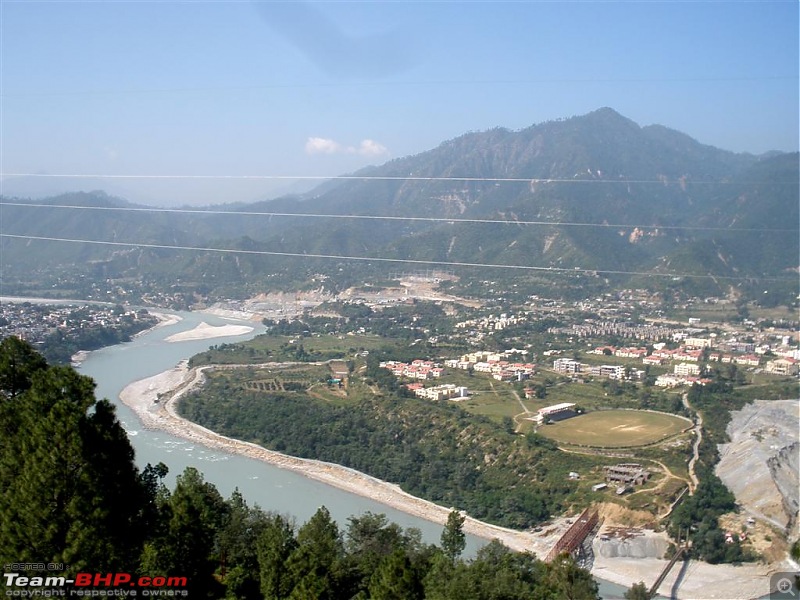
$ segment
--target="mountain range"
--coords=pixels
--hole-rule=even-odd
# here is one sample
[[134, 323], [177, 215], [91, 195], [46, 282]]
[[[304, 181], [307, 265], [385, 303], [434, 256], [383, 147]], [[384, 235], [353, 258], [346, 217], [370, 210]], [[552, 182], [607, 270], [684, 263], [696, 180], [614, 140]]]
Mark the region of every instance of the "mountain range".
[[[131, 246], [95, 245], [2, 238], [5, 268], [35, 269], [103, 265], [103, 274], [116, 278], [145, 273], [181, 273], [184, 279], [227, 285], [240, 281], [262, 281], [276, 270], [304, 263], [302, 259], [287, 263], [274, 256], [185, 252], [134, 245], [207, 247], [305, 255], [366, 257], [451, 263], [487, 264], [613, 274], [650, 280], [660, 277], [728, 278], [728, 284], [750, 279], [775, 279], [796, 292], [800, 236], [798, 153], [737, 154], [699, 143], [687, 135], [659, 125], [643, 127], [607, 107], [582, 116], [543, 123], [518, 131], [500, 128], [466, 134], [417, 155], [400, 158], [323, 184], [308, 193], [248, 204], [224, 205], [183, 212], [157, 212], [102, 193], [72, 193], [34, 202], [36, 207], [11, 205], [20, 200], [3, 197], [2, 234], [127, 243]], [[315, 260], [316, 271], [346, 261]], [[93, 207], [80, 210], [59, 205]]]

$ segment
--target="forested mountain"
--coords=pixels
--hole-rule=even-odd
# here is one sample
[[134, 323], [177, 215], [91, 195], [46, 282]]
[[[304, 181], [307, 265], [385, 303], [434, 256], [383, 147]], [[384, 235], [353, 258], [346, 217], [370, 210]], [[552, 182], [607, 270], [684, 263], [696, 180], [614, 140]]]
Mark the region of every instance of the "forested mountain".
[[[11, 264], [31, 270], [46, 265], [101, 264], [103, 276], [120, 277], [144, 273], [176, 275], [215, 286], [262, 279], [287, 265], [274, 257], [255, 254], [213, 255], [134, 245], [210, 247], [276, 253], [311, 254], [531, 266], [544, 268], [736, 277], [790, 276], [798, 268], [796, 250], [799, 244], [798, 154], [740, 155], [704, 145], [677, 131], [657, 125], [642, 127], [606, 107], [583, 116], [543, 123], [518, 131], [499, 129], [465, 134], [428, 151], [363, 170], [346, 179], [327, 182], [309, 194], [246, 205], [230, 205], [187, 213], [149, 212], [102, 194], [70, 194], [43, 202], [48, 208], [2, 206], [2, 233], [124, 243], [134, 246], [88, 245], [3, 238], [1, 248]], [[95, 206], [92, 210], [56, 208], [58, 204]], [[332, 269], [331, 261], [320, 260], [314, 269]], [[316, 215], [307, 217], [279, 215], [275, 213]], [[357, 215], [395, 219], [358, 219]], [[325, 218], [318, 215], [342, 215], [348, 218]]]

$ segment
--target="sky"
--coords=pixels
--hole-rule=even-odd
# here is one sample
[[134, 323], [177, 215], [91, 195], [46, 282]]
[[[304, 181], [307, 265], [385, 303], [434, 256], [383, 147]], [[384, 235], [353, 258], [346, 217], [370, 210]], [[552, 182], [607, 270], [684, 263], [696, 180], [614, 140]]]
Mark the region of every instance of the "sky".
[[[798, 1], [725, 2], [679, 1], [385, 2], [116, 1], [0, 0], [0, 166], [4, 193], [52, 194], [60, 191], [102, 189], [133, 201], [159, 206], [200, 205], [254, 201], [309, 186], [314, 179], [271, 179], [276, 176], [311, 178], [337, 175], [431, 149], [463, 133], [501, 126], [516, 130], [549, 120], [581, 115], [607, 105], [643, 126], [656, 123], [681, 131], [701, 142], [736, 152], [798, 151], [798, 119]], [[67, 178], [19, 178], [19, 174], [82, 176]]]

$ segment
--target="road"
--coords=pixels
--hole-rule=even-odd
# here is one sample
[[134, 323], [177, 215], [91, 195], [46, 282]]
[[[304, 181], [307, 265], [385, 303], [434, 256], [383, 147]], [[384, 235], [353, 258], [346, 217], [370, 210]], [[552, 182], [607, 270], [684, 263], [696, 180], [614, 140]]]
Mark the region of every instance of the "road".
[[703, 423], [702, 416], [699, 412], [695, 411], [688, 401], [688, 393], [682, 394], [682, 401], [685, 408], [691, 413], [695, 413], [695, 425], [693, 431], [695, 438], [693, 445], [693, 455], [689, 462], [688, 467], [689, 475], [691, 479], [690, 490], [690, 495], [694, 495], [693, 494], [699, 484], [699, 480], [696, 474], [695, 466], [699, 456], [699, 447], [702, 441], [702, 427]]

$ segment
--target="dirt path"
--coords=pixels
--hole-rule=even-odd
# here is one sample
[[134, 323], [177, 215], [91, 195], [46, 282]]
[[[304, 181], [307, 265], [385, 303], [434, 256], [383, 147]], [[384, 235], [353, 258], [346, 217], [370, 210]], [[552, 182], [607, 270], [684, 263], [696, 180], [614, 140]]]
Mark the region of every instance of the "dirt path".
[[689, 475], [691, 479], [689, 492], [691, 496], [699, 485], [699, 479], [696, 474], [695, 466], [699, 458], [699, 447], [702, 441], [702, 428], [703, 424], [702, 415], [691, 406], [688, 400], [688, 393], [682, 394], [682, 401], [685, 408], [696, 415], [693, 431], [695, 435], [695, 439], [693, 445], [693, 455], [688, 464]]
[[511, 392], [516, 399], [518, 403], [519, 403], [522, 409], [526, 414], [530, 414], [531, 411], [525, 406], [517, 391], [516, 390], [512, 388]]
[[524, 412], [514, 415], [513, 419], [515, 426], [515, 431], [518, 432], [521, 430], [522, 424], [522, 420], [532, 413], [524, 404], [522, 400], [516, 390], [512, 389], [512, 393], [521, 407]]

